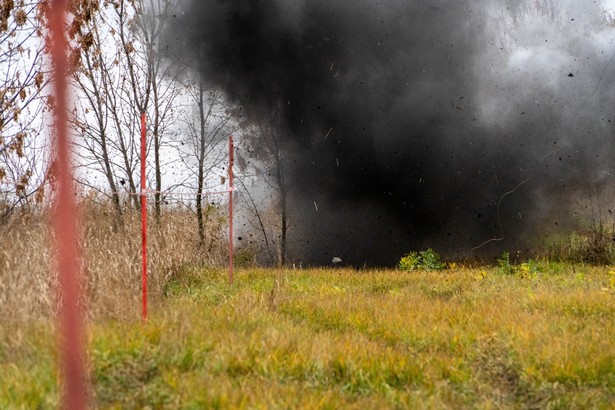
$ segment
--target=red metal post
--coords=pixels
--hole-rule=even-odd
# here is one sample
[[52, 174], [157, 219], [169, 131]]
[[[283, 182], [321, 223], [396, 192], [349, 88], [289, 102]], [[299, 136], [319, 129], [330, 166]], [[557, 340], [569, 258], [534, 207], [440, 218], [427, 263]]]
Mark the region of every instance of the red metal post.
[[232, 134], [229, 138], [229, 168], [228, 172], [229, 178], [229, 281], [232, 285], [233, 281], [233, 186], [234, 188], [233, 182], [234, 146]]
[[53, 66], [56, 105], [54, 111], [56, 138], [55, 146], [59, 187], [56, 198], [54, 223], [57, 242], [57, 252], [61, 298], [59, 344], [63, 381], [62, 385], [63, 395], [63, 407], [67, 409], [85, 409], [87, 400], [87, 392], [85, 366], [85, 351], [84, 322], [80, 294], [81, 273], [78, 261], [79, 251], [77, 237], [78, 218], [76, 205], [74, 199], [74, 191], [70, 156], [68, 122], [67, 43], [64, 33], [64, 27], [66, 15], [66, 2], [62, 0], [54, 0], [50, 9], [48, 24], [52, 36], [50, 49]]
[[144, 321], [147, 320], [147, 196], [146, 173], [146, 115], [144, 111], [141, 115], [141, 211], [142, 233], [142, 317]]

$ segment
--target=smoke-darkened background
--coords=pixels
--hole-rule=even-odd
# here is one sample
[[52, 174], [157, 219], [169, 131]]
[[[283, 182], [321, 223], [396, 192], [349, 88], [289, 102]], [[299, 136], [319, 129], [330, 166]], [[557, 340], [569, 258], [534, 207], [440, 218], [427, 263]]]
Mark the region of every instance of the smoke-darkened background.
[[605, 2], [584, 1], [493, 1], [243, 0], [192, 0], [178, 17], [172, 36], [174, 50], [182, 49], [210, 85], [224, 89], [229, 100], [239, 104], [254, 122], [276, 111], [282, 131], [291, 225], [289, 233], [289, 259], [311, 264], [327, 264], [334, 255], [353, 265], [393, 265], [407, 250], [431, 247], [448, 256], [482, 256], [532, 248], [548, 234], [571, 225], [575, 205], [572, 198], [584, 189], [612, 181], [615, 64], [610, 63], [614, 55], [615, 29]]

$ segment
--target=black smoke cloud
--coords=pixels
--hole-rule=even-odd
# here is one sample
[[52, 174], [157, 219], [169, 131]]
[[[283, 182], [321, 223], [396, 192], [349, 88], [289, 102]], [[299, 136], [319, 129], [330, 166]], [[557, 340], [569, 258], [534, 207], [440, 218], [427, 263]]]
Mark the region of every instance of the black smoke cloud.
[[[580, 8], [573, 3], [529, 2], [478, 1], [418, 0], [410, 1], [238, 0], [193, 0], [176, 20], [172, 36], [176, 48], [182, 45], [208, 83], [224, 89], [229, 99], [243, 106], [249, 117], [257, 118], [281, 107], [280, 124], [283, 130], [291, 223], [289, 257], [307, 264], [327, 264], [334, 255], [353, 265], [393, 265], [405, 251], [431, 246], [448, 256], [485, 256], [507, 250], [525, 250], [556, 226], [566, 226], [571, 214], [570, 193], [611, 173], [613, 89], [608, 87], [615, 74], [608, 63], [614, 47], [601, 32], [608, 29], [603, 13], [595, 3]], [[498, 239], [472, 250], [491, 238]]]

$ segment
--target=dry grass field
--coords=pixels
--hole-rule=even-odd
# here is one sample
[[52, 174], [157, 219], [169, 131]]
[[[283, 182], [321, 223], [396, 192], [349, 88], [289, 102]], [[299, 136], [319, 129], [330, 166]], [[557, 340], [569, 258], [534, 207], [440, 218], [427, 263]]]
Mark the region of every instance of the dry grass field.
[[[87, 279], [83, 285], [83, 291], [87, 299], [86, 306], [88, 318], [97, 319], [114, 319], [131, 318], [140, 313], [141, 259], [141, 235], [140, 214], [134, 211], [125, 212], [119, 223], [109, 204], [97, 201], [95, 197], [86, 197], [80, 203], [82, 218], [82, 230], [80, 242], [83, 252], [82, 268]], [[57, 277], [51, 245], [50, 213], [41, 211], [21, 214], [0, 223], [0, 313], [4, 327], [10, 323], [22, 323], [29, 320], [45, 320], [54, 316], [56, 308], [55, 298], [57, 283]], [[225, 221], [213, 211], [208, 217], [207, 223], [208, 233], [204, 246], [199, 246], [197, 229], [193, 214], [184, 210], [162, 213], [160, 224], [150, 221], [148, 240], [149, 279], [150, 303], [155, 305], [161, 301], [163, 290], [170, 278], [185, 266], [204, 265], [214, 265], [227, 260], [222, 253], [225, 245], [220, 228]]]
[[[135, 315], [92, 316], [88, 328], [88, 349], [92, 407], [104, 409], [137, 408], [165, 409], [244, 408], [278, 409], [495, 408], [611, 409], [615, 407], [615, 273], [607, 268], [543, 263], [530, 270], [521, 267], [516, 274], [505, 274], [495, 268], [455, 268], [436, 272], [360, 271], [342, 269], [324, 270], [239, 270], [234, 286], [229, 286], [224, 269], [183, 269], [168, 279], [147, 323], [139, 322], [137, 298], [127, 298], [123, 307]], [[0, 333], [0, 408], [56, 408], [59, 404], [58, 367], [53, 323], [44, 319], [8, 324], [3, 321]], [[135, 302], [134, 310], [124, 306]]]

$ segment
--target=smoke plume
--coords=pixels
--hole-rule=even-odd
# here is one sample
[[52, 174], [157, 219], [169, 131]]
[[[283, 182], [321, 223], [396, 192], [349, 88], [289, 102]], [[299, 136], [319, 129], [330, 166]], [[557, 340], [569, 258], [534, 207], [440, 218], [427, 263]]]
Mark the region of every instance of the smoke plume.
[[334, 255], [353, 265], [393, 265], [406, 251], [431, 247], [450, 257], [485, 256], [508, 251], [524, 251], [536, 245], [536, 240], [569, 224], [573, 207], [571, 195], [586, 186], [606, 183], [612, 174], [614, 105], [615, 99], [613, 55], [615, 30], [605, 3], [568, 1], [385, 0], [192, 0], [177, 18], [172, 35], [176, 45], [185, 44], [195, 66], [210, 85], [224, 89], [229, 99], [241, 105], [251, 119], [279, 110], [289, 199], [291, 259], [311, 264], [327, 264]]

